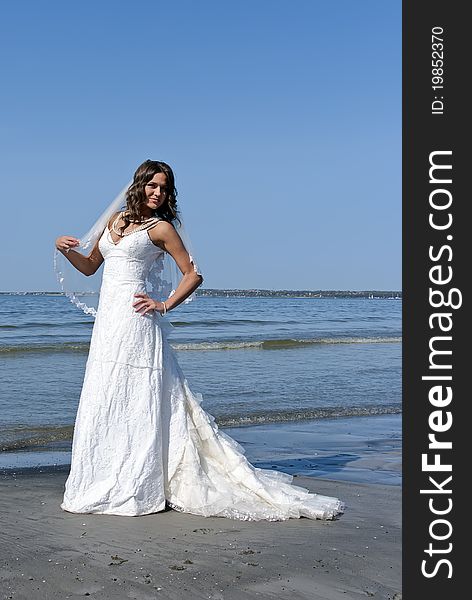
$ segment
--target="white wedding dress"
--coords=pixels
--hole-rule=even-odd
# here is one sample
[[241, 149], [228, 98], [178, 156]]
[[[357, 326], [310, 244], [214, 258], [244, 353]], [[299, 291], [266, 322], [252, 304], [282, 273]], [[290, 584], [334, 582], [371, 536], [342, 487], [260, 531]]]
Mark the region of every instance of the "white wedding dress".
[[100, 296], [74, 430], [71, 465], [61, 508], [68, 512], [137, 516], [162, 511], [168, 506], [176, 510], [204, 516], [218, 516], [244, 520], [282, 520], [302, 517], [331, 519], [343, 511], [343, 503], [336, 498], [310, 493], [304, 488], [291, 485], [292, 475], [255, 468], [245, 458], [243, 448], [234, 440], [219, 430], [212, 417], [201, 408], [201, 395], [192, 393], [167, 338], [171, 325], [157, 311], [141, 316], [133, 307], [134, 293], [147, 292], [146, 281], [151, 267], [159, 269], [164, 252], [152, 243], [147, 230], [136, 231], [114, 243], [107, 228], [98, 243], [105, 262]]

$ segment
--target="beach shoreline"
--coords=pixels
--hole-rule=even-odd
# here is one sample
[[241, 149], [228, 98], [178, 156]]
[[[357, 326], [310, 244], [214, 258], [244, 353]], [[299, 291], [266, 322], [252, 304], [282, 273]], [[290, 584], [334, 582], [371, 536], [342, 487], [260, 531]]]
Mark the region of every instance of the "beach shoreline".
[[[306, 421], [284, 422], [226, 428], [220, 428], [245, 447], [247, 459], [257, 467], [282, 471], [292, 474], [333, 480], [392, 485], [401, 485], [402, 479], [401, 467], [402, 421], [401, 413], [372, 416], [344, 417]], [[0, 472], [19, 471], [23, 469], [46, 469], [50, 467], [70, 465], [71, 445], [70, 441], [53, 443], [39, 450], [33, 447], [23, 451], [0, 452]]]
[[2, 598], [42, 600], [76, 598], [86, 595], [103, 600], [137, 598], [240, 600], [289, 596], [293, 599], [328, 600], [377, 598], [401, 600], [401, 490], [400, 486], [354, 483], [296, 476], [294, 483], [317, 493], [338, 497], [346, 503], [345, 513], [333, 521], [314, 521], [302, 518], [281, 522], [246, 522], [213, 517], [207, 518], [169, 511], [138, 517], [66, 513], [59, 508], [69, 467], [64, 466], [6, 472], [0, 474], [0, 509], [4, 517], [0, 546]]

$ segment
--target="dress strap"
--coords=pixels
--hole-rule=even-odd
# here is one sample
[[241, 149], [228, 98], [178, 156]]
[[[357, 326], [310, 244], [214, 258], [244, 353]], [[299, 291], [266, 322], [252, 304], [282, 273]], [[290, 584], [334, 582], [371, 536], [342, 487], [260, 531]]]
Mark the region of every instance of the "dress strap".
[[157, 223], [163, 220], [161, 217], [154, 217], [153, 220], [146, 229], [148, 232], [148, 230], [156, 225], [157, 225]]

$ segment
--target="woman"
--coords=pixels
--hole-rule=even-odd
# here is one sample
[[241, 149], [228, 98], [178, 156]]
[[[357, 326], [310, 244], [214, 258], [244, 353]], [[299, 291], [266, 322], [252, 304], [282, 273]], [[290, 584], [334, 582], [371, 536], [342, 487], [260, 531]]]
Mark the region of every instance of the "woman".
[[[74, 432], [71, 467], [61, 508], [70, 512], [136, 516], [162, 511], [166, 507], [203, 516], [219, 516], [247, 520], [280, 520], [302, 517], [332, 519], [344, 509], [339, 499], [309, 493], [303, 488], [291, 485], [292, 477], [286, 474], [255, 468], [245, 459], [243, 450], [236, 441], [218, 430], [213, 418], [200, 407], [201, 396], [191, 391], [166, 336], [168, 324], [161, 317], [189, 298], [204, 279], [174, 227], [178, 220], [174, 174], [165, 162], [146, 160], [137, 170], [126, 194], [126, 209], [113, 215], [89, 255], [85, 256], [72, 249], [79, 245], [79, 239], [63, 235], [56, 240], [56, 247], [76, 269], [85, 275], [92, 275], [104, 263], [103, 278]], [[166, 253], [172, 257], [182, 274], [179, 286], [164, 302], [150, 297], [148, 286], [150, 271], [159, 274]]]

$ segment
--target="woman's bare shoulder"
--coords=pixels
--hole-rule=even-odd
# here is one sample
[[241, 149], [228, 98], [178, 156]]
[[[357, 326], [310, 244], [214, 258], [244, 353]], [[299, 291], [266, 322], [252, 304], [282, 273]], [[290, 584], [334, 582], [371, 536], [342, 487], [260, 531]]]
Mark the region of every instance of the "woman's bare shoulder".
[[172, 223], [163, 219], [160, 219], [149, 228], [149, 233], [154, 232], [158, 236], [166, 236], [171, 235], [175, 232], [175, 228]]
[[153, 242], [157, 245], [161, 247], [174, 236], [176, 235], [176, 231], [172, 223], [162, 219], [160, 219], [148, 229], [149, 236]]

